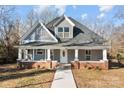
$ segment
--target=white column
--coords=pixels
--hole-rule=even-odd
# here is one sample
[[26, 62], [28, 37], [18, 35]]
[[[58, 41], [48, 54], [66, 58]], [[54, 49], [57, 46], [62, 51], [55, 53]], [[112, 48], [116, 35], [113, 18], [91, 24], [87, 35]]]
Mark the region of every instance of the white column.
[[75, 49], [75, 61], [76, 61], [80, 60], [78, 58], [78, 49]]
[[105, 49], [103, 49], [103, 60], [106, 61], [107, 61], [107, 50]]
[[22, 50], [20, 49], [18, 49], [18, 59], [21, 60], [22, 58]]
[[50, 49], [47, 49], [47, 60], [51, 60], [50, 55]]
[[29, 50], [25, 49], [25, 59], [28, 59], [28, 51]]
[[34, 60], [34, 50], [33, 48], [32, 60]]
[[45, 50], [45, 62], [46, 60], [46, 48]]

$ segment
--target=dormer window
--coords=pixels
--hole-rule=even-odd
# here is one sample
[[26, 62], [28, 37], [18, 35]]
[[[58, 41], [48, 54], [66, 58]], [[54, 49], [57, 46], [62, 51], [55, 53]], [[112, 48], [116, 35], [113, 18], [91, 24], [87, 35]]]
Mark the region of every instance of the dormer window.
[[67, 38], [69, 37], [69, 27], [64, 27], [64, 37]]
[[58, 36], [61, 38], [69, 38], [69, 27], [58, 27]]

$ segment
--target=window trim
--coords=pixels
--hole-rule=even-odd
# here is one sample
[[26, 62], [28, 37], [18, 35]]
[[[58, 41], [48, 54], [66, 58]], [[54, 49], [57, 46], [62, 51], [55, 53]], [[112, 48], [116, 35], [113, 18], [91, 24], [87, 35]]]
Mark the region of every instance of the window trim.
[[[60, 33], [63, 32], [64, 32], [63, 29], [63, 28], [64, 27], [58, 27], [58, 32]], [[59, 31], [60, 28], [62, 29], [62, 31], [60, 32]]]
[[68, 33], [69, 31], [69, 27], [62, 27], [64, 28], [64, 32], [65, 32], [65, 28], [68, 28]]
[[[92, 51], [90, 50], [85, 50], [85, 59], [86, 61], [90, 61], [92, 57]], [[87, 58], [89, 55], [90, 59], [88, 60]], [[87, 54], [87, 52], [88, 52], [88, 53]]]
[[[59, 36], [59, 33], [62, 33], [62, 37], [60, 35], [60, 38], [66, 38], [70, 38], [70, 30], [67, 32], [65, 32], [65, 28], [68, 28], [69, 30], [69, 27], [57, 27], [59, 28], [57, 30], [60, 28], [62, 28], [62, 32], [57, 31], [58, 34]], [[68, 37], [65, 37], [65, 33], [68, 33], [69, 34]]]

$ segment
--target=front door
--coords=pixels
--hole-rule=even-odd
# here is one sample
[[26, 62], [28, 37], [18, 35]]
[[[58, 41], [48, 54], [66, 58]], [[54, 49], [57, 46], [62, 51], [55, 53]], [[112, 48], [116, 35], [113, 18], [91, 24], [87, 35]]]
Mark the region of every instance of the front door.
[[61, 49], [60, 52], [60, 63], [68, 63], [68, 62], [67, 59], [68, 61], [67, 56], [67, 50], [65, 49]]

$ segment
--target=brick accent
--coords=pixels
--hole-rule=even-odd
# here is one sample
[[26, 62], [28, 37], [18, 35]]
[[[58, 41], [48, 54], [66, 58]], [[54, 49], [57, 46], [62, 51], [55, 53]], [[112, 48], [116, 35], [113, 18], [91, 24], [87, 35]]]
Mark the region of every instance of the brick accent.
[[18, 62], [18, 68], [21, 69], [25, 69], [38, 68], [42, 68], [51, 69], [55, 69], [57, 65], [57, 62], [47, 61], [49, 62], [45, 62], [41, 61], [43, 62]]
[[100, 63], [96, 62], [97, 63], [93, 62], [94, 63], [90, 62], [91, 63], [87, 62], [83, 62], [77, 61], [79, 62], [72, 62], [71, 65], [72, 69], [97, 69], [108, 70], [109, 69], [108, 62], [98, 62]]

